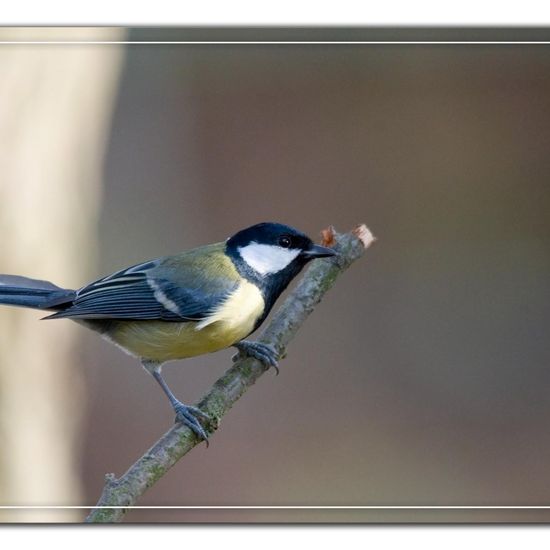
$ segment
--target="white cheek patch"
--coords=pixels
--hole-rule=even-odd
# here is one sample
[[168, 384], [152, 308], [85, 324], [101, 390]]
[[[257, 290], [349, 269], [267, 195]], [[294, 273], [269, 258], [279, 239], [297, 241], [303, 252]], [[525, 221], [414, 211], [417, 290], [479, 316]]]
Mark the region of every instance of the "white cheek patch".
[[300, 253], [301, 249], [294, 249], [284, 248], [274, 245], [267, 245], [253, 242], [246, 246], [238, 248], [238, 251], [243, 260], [255, 271], [261, 275], [277, 273], [287, 267]]

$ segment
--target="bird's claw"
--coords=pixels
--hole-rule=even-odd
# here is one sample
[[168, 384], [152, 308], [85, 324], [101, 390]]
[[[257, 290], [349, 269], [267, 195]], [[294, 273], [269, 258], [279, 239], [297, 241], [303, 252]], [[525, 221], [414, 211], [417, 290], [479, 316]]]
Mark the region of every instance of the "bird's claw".
[[255, 358], [269, 368], [272, 367], [275, 369], [277, 375], [279, 374], [278, 361], [278, 353], [275, 348], [271, 345], [258, 342], [253, 342], [244, 340], [234, 345], [240, 352], [233, 357], [233, 361], [236, 361], [240, 356], [244, 355]]
[[197, 407], [185, 405], [183, 403], [179, 402], [173, 406], [176, 413], [175, 423], [180, 422], [192, 430], [197, 436], [205, 441], [207, 446], [209, 445], [208, 436], [206, 432], [200, 423], [197, 417], [207, 421], [211, 420], [209, 416]]

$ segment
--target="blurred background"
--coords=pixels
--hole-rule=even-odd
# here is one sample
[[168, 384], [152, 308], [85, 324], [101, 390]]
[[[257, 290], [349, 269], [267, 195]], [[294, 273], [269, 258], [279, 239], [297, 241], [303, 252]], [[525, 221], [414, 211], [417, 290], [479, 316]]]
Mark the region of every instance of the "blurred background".
[[[0, 271], [39, 277], [73, 288], [133, 263], [224, 239], [242, 227], [270, 220], [291, 224], [315, 237], [330, 223], [343, 232], [364, 221], [379, 239], [366, 256], [341, 277], [292, 342], [278, 378], [268, 372], [230, 411], [209, 445], [195, 448], [142, 498], [141, 505], [550, 505], [550, 414], [550, 350], [547, 327], [550, 320], [550, 51], [549, 46], [407, 45], [2, 45], [0, 83], [0, 134], [3, 146], [0, 186]], [[2, 504], [95, 504], [108, 471], [120, 476], [174, 421], [162, 392], [134, 359], [71, 322], [39, 323], [40, 312], [4, 308], [0, 312], [0, 427], [0, 499]], [[531, 521], [550, 518], [548, 511], [146, 511], [130, 511], [127, 521]], [[171, 387], [184, 402], [196, 402], [230, 364], [232, 349], [170, 365], [164, 370]], [[5, 520], [80, 521], [86, 512], [20, 512], [4, 512]], [[93, 39], [122, 40], [139, 37], [139, 31], [93, 30]]]

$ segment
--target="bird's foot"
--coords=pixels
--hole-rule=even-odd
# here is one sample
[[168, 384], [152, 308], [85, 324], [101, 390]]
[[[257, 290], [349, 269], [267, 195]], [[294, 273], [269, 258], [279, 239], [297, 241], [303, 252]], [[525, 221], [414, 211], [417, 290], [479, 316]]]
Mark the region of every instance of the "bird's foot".
[[208, 436], [205, 430], [199, 421], [199, 418], [209, 422], [211, 421], [209, 416], [197, 407], [186, 405], [178, 401], [174, 406], [174, 410], [176, 414], [175, 422], [180, 422], [192, 430], [195, 434], [206, 442], [207, 448], [209, 444]]
[[233, 357], [233, 361], [236, 361], [242, 355], [252, 357], [263, 363], [265, 366], [274, 368], [277, 375], [279, 374], [278, 361], [278, 354], [275, 348], [271, 345], [258, 342], [254, 342], [246, 340], [242, 340], [234, 345], [238, 350], [240, 352]]

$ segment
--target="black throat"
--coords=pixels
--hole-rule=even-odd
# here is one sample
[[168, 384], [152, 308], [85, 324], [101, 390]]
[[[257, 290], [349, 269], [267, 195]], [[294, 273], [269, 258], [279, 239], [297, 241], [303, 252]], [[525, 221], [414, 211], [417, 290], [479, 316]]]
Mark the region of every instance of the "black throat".
[[262, 275], [253, 270], [242, 258], [237, 249], [226, 245], [226, 253], [232, 261], [239, 274], [244, 278], [259, 288], [265, 301], [265, 310], [262, 316], [258, 320], [254, 330], [263, 322], [271, 310], [277, 299], [295, 277], [302, 271], [303, 267], [307, 264], [308, 260], [299, 256], [287, 266], [283, 269], [275, 273]]

